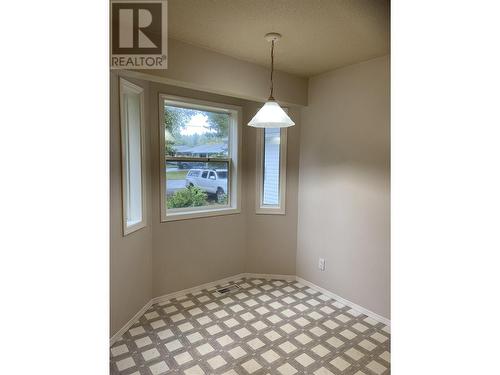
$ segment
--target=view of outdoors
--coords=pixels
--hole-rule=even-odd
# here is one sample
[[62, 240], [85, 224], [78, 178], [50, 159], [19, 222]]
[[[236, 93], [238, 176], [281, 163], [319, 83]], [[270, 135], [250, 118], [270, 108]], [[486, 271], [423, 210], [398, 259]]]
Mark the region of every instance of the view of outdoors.
[[166, 180], [166, 200], [168, 209], [224, 205], [228, 205], [228, 190], [229, 164], [226, 160], [206, 162], [205, 158], [226, 159], [229, 155], [228, 151], [229, 129], [231, 118], [230, 114], [184, 108], [165, 104], [164, 108], [165, 134]]
[[263, 191], [262, 204], [266, 205], [275, 206], [279, 204], [280, 195], [280, 139], [280, 128], [266, 128], [264, 131], [264, 159], [263, 166], [264, 170], [263, 181]]

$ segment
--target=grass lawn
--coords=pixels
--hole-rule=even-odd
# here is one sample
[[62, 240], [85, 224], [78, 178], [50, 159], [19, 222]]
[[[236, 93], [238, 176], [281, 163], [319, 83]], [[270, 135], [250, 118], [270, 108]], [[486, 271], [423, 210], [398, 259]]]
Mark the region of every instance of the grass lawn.
[[184, 180], [186, 177], [187, 172], [188, 174], [188, 170], [179, 170], [177, 171], [167, 171], [167, 179], [174, 180]]

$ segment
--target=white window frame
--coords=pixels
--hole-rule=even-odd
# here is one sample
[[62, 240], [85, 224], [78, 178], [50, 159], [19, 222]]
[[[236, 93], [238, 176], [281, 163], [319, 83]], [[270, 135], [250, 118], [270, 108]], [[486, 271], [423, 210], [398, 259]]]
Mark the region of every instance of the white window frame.
[[[159, 96], [159, 124], [160, 180], [160, 205], [161, 221], [165, 222], [233, 214], [241, 213], [241, 137], [242, 107], [236, 106], [169, 95], [160, 93]], [[216, 111], [232, 114], [232, 121], [229, 129], [228, 144], [228, 158], [200, 158], [178, 157], [168, 157], [165, 153], [164, 102], [166, 101], [181, 107], [215, 112]], [[207, 162], [228, 161], [228, 204], [222, 207], [212, 207], [208, 206], [200, 207], [179, 208], [167, 210], [166, 203], [166, 158], [170, 161], [203, 161]]]
[[[147, 226], [146, 189], [146, 174], [145, 151], [145, 128], [144, 105], [144, 88], [134, 84], [120, 77], [120, 119], [121, 141], [122, 191], [122, 208], [123, 230], [123, 237]], [[124, 94], [127, 93], [139, 94], [140, 112], [140, 123], [141, 171], [141, 221], [128, 226], [127, 220], [128, 206], [127, 202], [128, 192], [128, 183], [127, 179], [128, 173], [127, 157], [128, 151], [128, 141], [127, 116], [124, 99]]]
[[265, 146], [264, 135], [265, 133], [263, 128], [258, 128], [256, 135], [257, 140], [256, 151], [256, 214], [286, 215], [286, 185], [287, 133], [287, 128], [280, 128], [280, 168], [279, 191], [279, 205], [267, 205], [263, 204], [264, 190], [264, 165], [263, 167]]

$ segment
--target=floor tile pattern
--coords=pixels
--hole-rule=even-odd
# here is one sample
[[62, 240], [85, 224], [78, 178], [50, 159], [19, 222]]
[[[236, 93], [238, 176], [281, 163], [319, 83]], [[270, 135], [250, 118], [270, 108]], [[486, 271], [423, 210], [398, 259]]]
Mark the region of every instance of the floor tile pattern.
[[294, 281], [252, 279], [234, 281], [240, 288], [224, 294], [217, 293], [218, 286], [153, 305], [111, 348], [110, 362], [111, 374], [130, 375], [188, 374], [195, 375], [211, 374], [238, 375], [254, 374], [286, 375], [303, 374], [326, 375], [336, 374], [351, 375], [385, 375], [390, 373], [390, 330], [384, 325], [348, 307], [313, 289]]

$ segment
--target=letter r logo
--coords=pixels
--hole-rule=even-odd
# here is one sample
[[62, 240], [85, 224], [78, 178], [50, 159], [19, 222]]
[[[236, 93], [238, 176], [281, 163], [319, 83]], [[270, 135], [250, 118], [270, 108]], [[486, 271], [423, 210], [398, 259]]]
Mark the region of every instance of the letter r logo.
[[160, 3], [133, 2], [114, 2], [112, 5], [112, 54], [161, 54], [162, 50], [162, 8]]
[[168, 69], [168, 63], [168, 0], [110, 0], [110, 32], [111, 36], [110, 55], [110, 69]]

